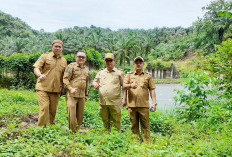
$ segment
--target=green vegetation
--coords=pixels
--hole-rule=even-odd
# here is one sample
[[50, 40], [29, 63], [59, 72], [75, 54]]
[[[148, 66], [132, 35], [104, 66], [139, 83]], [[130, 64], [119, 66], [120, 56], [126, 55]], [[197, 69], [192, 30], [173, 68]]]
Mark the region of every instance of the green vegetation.
[[[3, 65], [2, 56], [9, 56], [13, 54], [19, 54], [24, 53], [28, 55], [51, 51], [51, 47], [50, 43], [55, 39], [61, 39], [64, 43], [64, 47], [63, 54], [72, 56], [76, 54], [76, 52], [82, 50], [87, 52], [87, 57], [91, 63], [100, 67], [101, 67], [102, 61], [98, 58], [103, 58], [104, 54], [108, 52], [114, 53], [116, 58], [116, 64], [127, 72], [131, 70], [134, 57], [139, 55], [142, 56], [149, 65], [159, 67], [166, 66], [163, 61], [171, 62], [169, 61], [172, 60], [177, 64], [188, 59], [195, 61], [200, 60], [199, 56], [206, 56], [210, 54], [214, 54], [217, 50], [216, 46], [231, 37], [231, 27], [232, 19], [230, 18], [232, 2], [223, 0], [216, 0], [211, 2], [205, 7], [203, 9], [205, 13], [204, 17], [194, 22], [192, 26], [188, 28], [177, 27], [175, 28], [156, 28], [147, 30], [139, 29], [122, 29], [114, 31], [93, 26], [89, 28], [76, 26], [72, 28], [61, 29], [54, 33], [47, 33], [42, 30], [38, 31], [33, 30], [18, 18], [11, 17], [11, 16], [0, 11], [0, 29], [0, 43], [0, 59], [1, 65]], [[186, 78], [190, 72], [192, 72], [197, 69], [202, 68], [201, 66], [192, 66], [190, 70], [188, 65], [186, 66], [179, 66], [180, 72], [180, 76]], [[0, 67], [0, 72], [3, 73], [2, 67]], [[99, 52], [99, 54], [94, 52]]]
[[[0, 56], [1, 65], [0, 66], [0, 80], [5, 87], [18, 88], [30, 89], [34, 88], [35, 82], [36, 84], [36, 79], [37, 79], [33, 72], [33, 65], [37, 59], [38, 59], [41, 54], [42, 53], [36, 53], [32, 54], [13, 54], [7, 57], [5, 56]], [[98, 68], [102, 67], [104, 65], [104, 61], [102, 59], [101, 54], [97, 51], [92, 49], [88, 49], [86, 52], [88, 58], [87, 59], [88, 62]], [[70, 54], [68, 55], [64, 55], [68, 63], [75, 62], [75, 56], [74, 54]], [[10, 82], [11, 83], [7, 83], [8, 85], [7, 87], [6, 85], [6, 77]], [[9, 73], [8, 74], [10, 73], [10, 77], [5, 74]]]
[[[64, 43], [64, 54], [74, 54], [78, 51], [92, 49], [96, 50], [103, 54], [110, 52], [114, 53], [119, 65], [130, 65], [134, 57], [139, 55], [144, 57], [147, 62], [151, 55], [154, 59], [173, 60], [185, 59], [189, 54], [193, 55], [197, 53], [208, 54], [215, 52], [215, 44], [219, 44], [223, 41], [231, 37], [231, 27], [232, 19], [227, 16], [221, 16], [220, 11], [227, 11], [231, 10], [232, 2], [223, 0], [216, 0], [211, 2], [205, 7], [203, 9], [205, 13], [204, 17], [194, 22], [192, 26], [188, 28], [177, 27], [173, 28], [157, 28], [146, 30], [140, 29], [122, 29], [114, 31], [93, 26], [89, 28], [76, 26], [72, 28], [61, 29], [54, 33], [47, 33], [43, 31], [35, 31], [20, 20], [4, 13], [0, 11], [0, 26], [5, 29], [0, 29], [1, 38], [0, 47], [0, 55], [8, 56], [14, 53], [28, 53], [28, 54], [40, 52], [48, 52], [51, 48], [50, 43], [55, 39], [61, 39]], [[25, 31], [31, 32], [25, 35]]]
[[158, 84], [179, 84], [187, 80], [187, 78], [180, 78], [178, 79], [154, 79], [155, 83]]
[[[1, 118], [0, 125], [0, 150], [1, 156], [23, 156], [27, 155], [34, 156], [42, 156], [46, 155], [53, 156], [63, 156], [67, 155], [82, 156], [195, 156], [230, 156], [232, 151], [230, 143], [232, 142], [232, 132], [231, 113], [231, 108], [220, 107], [220, 105], [212, 106], [211, 111], [206, 117], [198, 117], [198, 120], [187, 121], [183, 122], [182, 115], [176, 112], [176, 114], [166, 115], [160, 112], [150, 113], [151, 136], [151, 143], [142, 143], [135, 137], [131, 135], [129, 117], [126, 109], [122, 108], [122, 130], [120, 133], [114, 130], [110, 133], [105, 132], [99, 115], [98, 104], [94, 101], [87, 101], [84, 116], [84, 120], [81, 133], [73, 133], [68, 130], [68, 125], [66, 109], [65, 98], [61, 97], [57, 112], [56, 125], [50, 125], [45, 128], [40, 128], [36, 126], [36, 116], [38, 112], [38, 106], [35, 93], [31, 91], [0, 90], [0, 114]], [[196, 111], [195, 115], [202, 114]]]
[[[138, 30], [126, 29], [114, 31], [93, 26], [89, 27], [75, 27], [60, 30], [54, 33], [47, 33], [42, 30], [38, 31], [33, 30], [19, 19], [0, 12], [0, 88], [9, 88], [0, 90], [0, 156], [129, 156], [232, 156], [232, 71], [232, 44], [231, 35], [232, 22], [231, 13], [232, 1], [216, 0], [211, 2], [208, 6], [204, 7], [205, 15], [188, 28], [157, 28], [146, 30]], [[58, 38], [64, 42], [64, 55], [69, 63], [74, 61], [76, 52], [81, 50], [86, 52], [88, 63], [99, 68], [103, 67], [103, 59], [104, 53], [111, 52], [115, 54], [117, 66], [127, 72], [132, 70], [133, 57], [140, 55], [145, 59], [146, 65], [159, 67], [170, 66], [174, 61], [179, 71], [181, 79], [171, 81], [181, 82], [186, 90], [176, 90], [177, 94], [175, 98], [177, 104], [176, 108], [165, 113], [158, 111], [150, 114], [151, 143], [143, 143], [131, 134], [129, 117], [126, 108], [122, 108], [122, 132], [113, 131], [109, 133], [105, 132], [98, 112], [98, 91], [89, 86], [89, 97], [86, 105], [81, 133], [73, 133], [68, 130], [68, 125], [65, 98], [61, 97], [59, 103], [56, 120], [56, 125], [49, 125], [45, 128], [36, 127], [39, 110], [35, 92], [31, 90], [23, 90], [34, 88], [36, 78], [32, 72], [32, 66], [41, 53], [51, 51], [51, 41]], [[90, 75], [93, 79], [97, 71], [93, 70]], [[154, 81], [167, 83], [171, 80], [162, 80]]]
[[[32, 54], [51, 51], [51, 47], [50, 43], [55, 39], [61, 39], [64, 43], [64, 48], [63, 53], [66, 55], [75, 55], [77, 51], [81, 50], [86, 51], [90, 62], [99, 66], [103, 63], [97, 59], [103, 57], [105, 53], [110, 52], [114, 53], [116, 58], [116, 64], [126, 71], [130, 71], [134, 57], [140, 55], [151, 65], [160, 67], [164, 66], [161, 61], [168, 61], [173, 60], [177, 63], [187, 59], [201, 60], [200, 56], [206, 56], [209, 54], [214, 54], [218, 49], [214, 46], [219, 44], [231, 37], [231, 28], [232, 20], [230, 17], [230, 13], [232, 2], [223, 0], [216, 0], [211, 2], [205, 7], [203, 9], [205, 13], [204, 17], [195, 21], [191, 27], [187, 28], [178, 27], [172, 28], [157, 28], [146, 30], [140, 29], [122, 29], [114, 31], [93, 26], [89, 28], [76, 26], [72, 28], [61, 29], [54, 33], [47, 33], [42, 30], [38, 31], [33, 30], [18, 18], [11, 17], [11, 16], [0, 11], [0, 29], [0, 43], [0, 55], [5, 56], [22, 53], [28, 54]], [[188, 66], [186, 67], [179, 67], [181, 76], [186, 78], [190, 72], [203, 67], [194, 67], [190, 71]], [[98, 52], [101, 54], [96, 54], [93, 52]], [[130, 68], [124, 69], [124, 67], [130, 67]], [[1, 64], [3, 62], [0, 57]], [[157, 62], [153, 63], [155, 59]]]
[[1, 11], [0, 12], [0, 39], [2, 39], [7, 36], [9, 36], [19, 38], [26, 38], [31, 36], [34, 35], [38, 34], [37, 31], [30, 29], [32, 28], [18, 18], [15, 18], [10, 15], [6, 14]]
[[228, 39], [227, 41], [222, 42], [222, 45], [217, 45], [217, 47], [218, 51], [215, 53], [205, 57], [207, 61], [203, 63], [205, 65], [205, 69], [209, 71], [210, 71], [212, 76], [219, 79], [220, 80], [219, 83], [223, 85], [223, 88], [225, 88], [225, 92], [232, 93], [232, 66], [232, 39]]

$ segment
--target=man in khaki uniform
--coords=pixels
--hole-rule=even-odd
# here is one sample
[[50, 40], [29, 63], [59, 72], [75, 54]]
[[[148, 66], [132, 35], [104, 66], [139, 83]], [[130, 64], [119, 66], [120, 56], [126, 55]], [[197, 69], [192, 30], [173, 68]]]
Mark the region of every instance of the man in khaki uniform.
[[128, 100], [129, 98], [128, 110], [132, 127], [132, 133], [140, 135], [139, 127], [139, 123], [140, 123], [142, 135], [144, 141], [148, 141], [150, 137], [149, 116], [149, 93], [150, 91], [151, 98], [153, 102], [153, 103], [150, 109], [151, 111], [155, 111], [156, 109], [156, 104], [155, 85], [152, 76], [148, 73], [143, 71], [144, 63], [144, 61], [142, 57], [139, 56], [134, 59], [134, 65], [135, 71], [133, 72], [129, 72], [125, 77], [123, 85], [124, 89], [128, 89]]
[[125, 105], [126, 101], [124, 96], [122, 102], [121, 97], [121, 88], [123, 84], [124, 72], [121, 70], [114, 67], [115, 62], [114, 59], [114, 55], [111, 53], [107, 53], [105, 56], [105, 60], [106, 68], [104, 69], [99, 70], [93, 82], [93, 85], [95, 89], [99, 89], [99, 101], [100, 105], [99, 107], [100, 111], [100, 115], [102, 119], [104, 126], [107, 131], [111, 131], [111, 125], [113, 124], [115, 128], [119, 131], [121, 127], [120, 120], [121, 122], [121, 109], [120, 105]]
[[[69, 64], [65, 71], [63, 79], [63, 81], [67, 88], [67, 93], [66, 97], [67, 107], [69, 126], [69, 130], [70, 128], [73, 132], [80, 128], [81, 125], [83, 121], [85, 102], [87, 100], [88, 92], [89, 72], [89, 68], [84, 65], [86, 60], [86, 54], [83, 52], [78, 52], [76, 56], [76, 62]], [[78, 129], [77, 127], [78, 124]]]
[[38, 76], [37, 82], [35, 87], [39, 104], [39, 113], [38, 126], [47, 126], [45, 125], [49, 123], [51, 124], [55, 124], [55, 118], [58, 102], [59, 97], [59, 93], [62, 92], [63, 88], [63, 84], [62, 77], [63, 79], [63, 74], [67, 65], [67, 60], [63, 57], [62, 57], [61, 53], [63, 49], [63, 42], [59, 40], [54, 40], [52, 44], [52, 52], [43, 54], [38, 59], [33, 66], [35, 75]]

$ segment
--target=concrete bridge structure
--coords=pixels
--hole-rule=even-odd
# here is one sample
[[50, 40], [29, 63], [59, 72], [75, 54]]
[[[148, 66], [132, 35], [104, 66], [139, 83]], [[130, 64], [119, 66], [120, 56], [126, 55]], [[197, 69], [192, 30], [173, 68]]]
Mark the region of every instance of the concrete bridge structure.
[[170, 67], [147, 67], [146, 70], [147, 71], [151, 73], [154, 78], [161, 79], [174, 79], [179, 78], [179, 74], [178, 70], [173, 62]]

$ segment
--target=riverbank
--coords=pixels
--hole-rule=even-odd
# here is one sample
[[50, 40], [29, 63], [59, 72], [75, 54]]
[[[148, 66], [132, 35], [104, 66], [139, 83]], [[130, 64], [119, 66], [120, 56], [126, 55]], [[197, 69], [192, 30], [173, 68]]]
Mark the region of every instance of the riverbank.
[[180, 83], [185, 81], [188, 79], [186, 78], [180, 78], [178, 79], [154, 79], [155, 83], [158, 84], [180, 84]]

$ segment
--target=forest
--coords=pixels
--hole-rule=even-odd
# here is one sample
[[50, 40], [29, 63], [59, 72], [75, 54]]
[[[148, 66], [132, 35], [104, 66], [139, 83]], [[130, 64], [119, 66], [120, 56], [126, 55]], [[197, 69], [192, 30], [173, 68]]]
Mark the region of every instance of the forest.
[[[201, 9], [206, 13], [188, 28], [179, 27], [171, 28], [166, 27], [149, 29], [121, 29], [114, 31], [109, 28], [102, 28], [94, 26], [65, 28], [52, 33], [33, 29], [20, 19], [0, 11], [0, 156], [232, 156], [232, 27], [232, 1], [220, 0], [214, 0]], [[133, 59], [137, 56], [143, 57], [147, 66], [160, 67], [167, 66], [171, 63], [175, 63], [180, 73], [180, 78], [176, 81], [181, 83], [184, 90], [175, 90], [176, 95], [174, 99], [176, 108], [164, 111], [157, 107], [157, 111], [150, 114], [151, 143], [140, 142], [131, 134], [129, 117], [126, 108], [122, 108], [122, 128], [120, 132], [114, 130], [109, 133], [105, 133], [98, 109], [98, 92], [90, 86], [88, 100], [86, 104], [82, 133], [73, 133], [68, 130], [65, 96], [60, 96], [56, 121], [57, 125], [50, 125], [45, 128], [36, 127], [39, 108], [34, 88], [37, 77], [33, 74], [33, 64], [42, 53], [51, 51], [51, 42], [55, 39], [61, 39], [64, 43], [63, 55], [69, 63], [75, 61], [75, 54], [79, 51], [86, 51], [87, 61], [98, 68], [90, 73], [93, 79], [98, 69], [104, 67], [104, 54], [110, 52], [115, 55], [116, 67], [123, 69], [125, 73], [133, 70]], [[154, 78], [155, 84], [159, 81]]]

